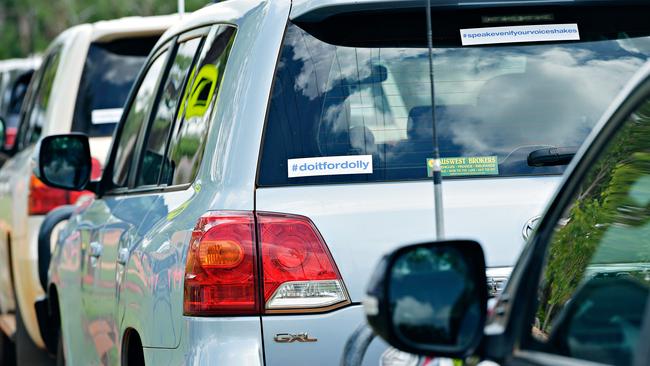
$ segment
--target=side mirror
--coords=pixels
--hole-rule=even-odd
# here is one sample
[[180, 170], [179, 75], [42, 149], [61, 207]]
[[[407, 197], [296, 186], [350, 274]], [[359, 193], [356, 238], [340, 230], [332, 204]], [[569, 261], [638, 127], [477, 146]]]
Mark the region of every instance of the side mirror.
[[92, 164], [88, 139], [86, 135], [77, 133], [72, 134], [47, 136], [42, 139], [36, 147], [33, 159], [35, 164], [34, 169], [34, 174], [42, 181], [46, 184], [53, 187], [79, 191], [86, 189], [90, 181]]
[[472, 241], [441, 241], [408, 246], [398, 249], [382, 259], [373, 276], [364, 303], [368, 322], [375, 332], [395, 348], [410, 353], [437, 357], [464, 358], [474, 353], [481, 341], [485, 322], [488, 296], [484, 255], [479, 243]]
[[4, 118], [5, 117], [0, 117], [0, 150], [3, 151], [5, 150], [6, 132], [6, 122]]

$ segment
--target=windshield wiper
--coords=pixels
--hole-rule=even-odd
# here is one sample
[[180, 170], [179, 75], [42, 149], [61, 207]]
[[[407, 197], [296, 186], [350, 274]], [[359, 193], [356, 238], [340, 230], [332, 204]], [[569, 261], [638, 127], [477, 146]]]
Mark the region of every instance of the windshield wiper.
[[539, 167], [546, 166], [550, 166], [567, 165], [575, 155], [577, 151], [578, 147], [552, 147], [550, 148], [545, 148], [532, 151], [527, 158], [527, 162], [529, 166]]

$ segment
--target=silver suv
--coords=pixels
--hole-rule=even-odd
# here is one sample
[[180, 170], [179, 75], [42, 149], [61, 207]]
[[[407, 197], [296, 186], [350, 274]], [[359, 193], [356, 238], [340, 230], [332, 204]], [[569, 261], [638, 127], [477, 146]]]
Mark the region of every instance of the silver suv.
[[[560, 181], [564, 167], [612, 99], [650, 54], [650, 29], [645, 18], [648, 6], [583, 2], [565, 7], [507, 1], [507, 5], [453, 6], [440, 2], [433, 8], [436, 103], [432, 109], [429, 95], [425, 16], [419, 1], [232, 0], [209, 6], [189, 16], [162, 36], [127, 101], [101, 180], [91, 182], [87, 137], [77, 134], [42, 138], [37, 173], [44, 182], [60, 188], [93, 190], [98, 197], [79, 206], [59, 238], [51, 265], [49, 291], [54, 313], [60, 313], [65, 355], [74, 364], [106, 363], [276, 365], [337, 364], [346, 338], [364, 320], [360, 302], [372, 268], [382, 254], [404, 243], [430, 240], [433, 236], [433, 193], [427, 167], [431, 157], [431, 113], [437, 118], [446, 183], [444, 195], [448, 237], [471, 237], [483, 242], [494, 290], [498, 290], [523, 246], [522, 230], [541, 212]], [[514, 33], [509, 43], [491, 44], [491, 35]], [[377, 343], [367, 362], [375, 362], [383, 347]], [[472, 35], [473, 46], [464, 45], [461, 34]], [[520, 31], [531, 37], [516, 38]]]

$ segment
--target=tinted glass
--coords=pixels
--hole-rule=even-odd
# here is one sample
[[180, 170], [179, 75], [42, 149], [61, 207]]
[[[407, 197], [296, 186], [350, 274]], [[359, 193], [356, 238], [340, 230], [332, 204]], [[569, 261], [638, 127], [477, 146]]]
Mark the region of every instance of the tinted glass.
[[[259, 181], [261, 185], [313, 184], [428, 179], [427, 159], [432, 157], [432, 126], [428, 60], [422, 14], [404, 12], [382, 17], [381, 15], [345, 17], [322, 23], [289, 24], [277, 69], [265, 135]], [[584, 11], [586, 15], [575, 15], [549, 10], [555, 18], [566, 17], [566, 23], [578, 22], [581, 41], [495, 45], [464, 47], [460, 45], [459, 29], [494, 25], [480, 23], [481, 13], [434, 13], [435, 33], [434, 66], [436, 98], [435, 114], [442, 158], [456, 158], [443, 161], [443, 175], [461, 177], [561, 174], [565, 166], [536, 167], [527, 165], [527, 157], [533, 151], [550, 147], [576, 148], [581, 144], [609, 103], [650, 54], [650, 36], [641, 19], [630, 19], [632, 12], [620, 10], [621, 21], [610, 15]], [[373, 169], [365, 174], [329, 175], [326, 169], [321, 176], [288, 178], [287, 159], [361, 155], [372, 160]]]
[[211, 33], [203, 49], [201, 57], [192, 70], [190, 81], [183, 96], [182, 103], [184, 110], [183, 117], [174, 129], [170, 144], [168, 157], [170, 161], [163, 173], [163, 183], [169, 185], [178, 185], [192, 182], [198, 170], [203, 154], [211, 118], [219, 88], [226, 66], [228, 56], [234, 40], [235, 29], [231, 27], [218, 27]]
[[51, 96], [51, 93], [55, 79], [61, 55], [61, 49], [56, 49], [47, 57], [43, 65], [36, 85], [34, 85], [34, 93], [30, 100], [31, 104], [30, 109], [25, 116], [21, 126], [18, 139], [21, 149], [35, 142], [39, 139], [47, 110]]
[[24, 98], [26, 94], [29, 83], [33, 74], [33, 70], [22, 74], [18, 77], [9, 91], [10, 95], [9, 98], [8, 110], [8, 114], [13, 115], [18, 115], [20, 112]]
[[162, 90], [162, 95], [158, 103], [155, 116], [150, 125], [145, 149], [142, 159], [142, 163], [138, 177], [137, 185], [152, 185], [157, 184], [165, 156], [170, 130], [178, 112], [178, 105], [182, 95], [185, 84], [203, 38], [195, 38], [179, 45], [175, 56]]
[[[477, 287], [474, 282], [476, 266], [460, 249], [432, 245], [408, 251], [399, 256], [390, 270], [389, 302], [391, 309], [392, 325], [398, 335], [408, 343], [425, 347], [429, 345], [464, 348], [474, 340], [476, 329], [480, 327], [481, 315], [483, 309]], [[430, 286], [436, 286], [434, 291]]]
[[86, 185], [90, 178], [91, 169], [91, 165], [88, 160], [89, 152], [87, 143], [85, 143], [86, 137], [76, 136], [59, 136], [45, 141], [39, 153], [40, 157], [41, 171], [48, 182], [60, 187], [70, 189], [79, 189]]
[[608, 364], [627, 365], [632, 363], [634, 351], [639, 341], [647, 343], [647, 339], [640, 339], [639, 335], [650, 290], [650, 99], [635, 111], [601, 154], [579, 189], [577, 196], [565, 212], [564, 218], [557, 223], [556, 231], [551, 238], [541, 284], [539, 290], [539, 303], [532, 329], [533, 343], [544, 351]]
[[75, 109], [72, 131], [85, 133], [91, 137], [104, 136], [111, 136], [115, 127], [121, 116], [123, 106], [134, 82], [148, 55], [156, 41], [158, 37], [150, 37], [114, 41], [109, 43], [92, 43], [89, 49], [80, 84]]
[[166, 51], [156, 57], [150, 66], [143, 80], [131, 105], [117, 142], [117, 148], [113, 164], [113, 184], [117, 187], [123, 187], [127, 186], [129, 173], [133, 164], [133, 155], [136, 148], [136, 143], [142, 126], [149, 114], [157, 92], [158, 82], [162, 75], [164, 67], [169, 51]]

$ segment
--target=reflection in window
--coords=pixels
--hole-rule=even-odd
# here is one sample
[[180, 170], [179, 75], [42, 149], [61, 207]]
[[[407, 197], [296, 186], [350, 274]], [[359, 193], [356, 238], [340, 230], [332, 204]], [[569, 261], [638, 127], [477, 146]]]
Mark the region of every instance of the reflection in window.
[[650, 102], [648, 100], [635, 112], [612, 140], [583, 182], [575, 200], [559, 223], [551, 240], [541, 286], [538, 293], [540, 300], [531, 334], [547, 351], [600, 362], [615, 364], [629, 364], [636, 345], [639, 340], [639, 333], [650, 288]]
[[154, 118], [149, 127], [146, 146], [144, 152], [137, 182], [137, 186], [157, 184], [165, 158], [166, 148], [171, 128], [176, 116], [180, 98], [183, 92], [183, 88], [203, 38], [195, 38], [179, 45], [164, 85]]
[[[432, 155], [432, 116], [426, 46], [399, 47], [375, 25], [367, 25], [368, 41], [356, 45], [336, 45], [336, 41], [322, 40], [295, 25], [289, 24], [275, 80], [265, 136], [260, 179], [262, 185], [427, 179], [426, 159]], [[580, 145], [611, 101], [650, 54], [647, 37], [632, 38], [623, 32], [615, 40], [596, 31], [579, 42], [462, 47], [452, 46], [435, 49], [434, 61], [436, 100], [435, 114], [442, 157], [497, 157], [499, 176], [558, 174], [564, 171], [564, 166], [536, 167], [527, 165], [528, 153], [547, 147], [576, 148]], [[371, 175], [305, 177], [288, 179], [286, 165], [287, 159], [341, 155], [373, 155], [373, 171]]]
[[44, 63], [43, 68], [39, 75], [40, 79], [36, 86], [35, 93], [31, 101], [32, 105], [30, 110], [26, 116], [24, 126], [20, 126], [21, 132], [19, 139], [21, 144], [20, 148], [23, 148], [37, 141], [40, 137], [42, 128], [45, 121], [45, 117], [49, 106], [49, 102], [52, 96], [51, 94], [56, 77], [56, 73], [58, 68], [61, 56], [61, 49], [59, 48], [50, 54]]
[[176, 185], [190, 183], [196, 175], [202, 158], [216, 98], [226, 65], [227, 59], [234, 40], [235, 29], [231, 27], [219, 27], [212, 33], [207, 41], [199, 61], [194, 67], [181, 102], [184, 107], [184, 114], [174, 129], [168, 155], [170, 162], [165, 168], [163, 174], [163, 183], [170, 185]]
[[148, 116], [156, 94], [159, 79], [169, 52], [168, 50], [158, 56], [153, 62], [149, 68], [142, 82], [132, 103], [129, 111], [118, 138], [116, 154], [113, 163], [113, 184], [118, 187], [124, 187], [128, 184], [128, 180], [129, 173], [133, 164], [133, 155], [140, 131], [143, 124]]

